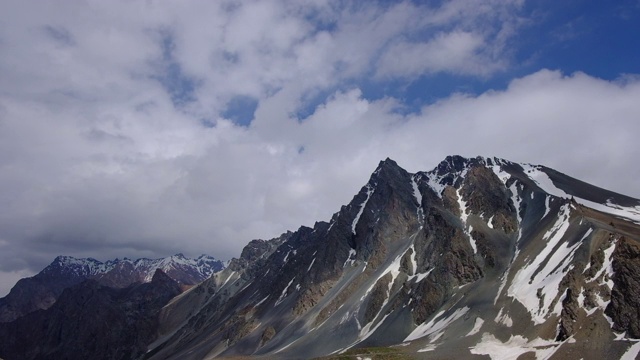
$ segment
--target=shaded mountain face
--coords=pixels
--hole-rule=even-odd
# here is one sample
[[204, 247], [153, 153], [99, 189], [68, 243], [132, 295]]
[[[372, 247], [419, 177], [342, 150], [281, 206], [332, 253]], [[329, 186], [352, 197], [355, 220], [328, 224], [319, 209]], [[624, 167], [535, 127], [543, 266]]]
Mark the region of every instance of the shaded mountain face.
[[56, 302], [49, 309], [35, 311], [9, 323], [0, 323], [0, 357], [6, 359], [136, 359], [146, 352], [146, 345], [155, 339], [158, 320], [158, 312], [172, 298], [181, 292], [179, 284], [157, 268], [150, 282], [142, 284], [137, 283], [126, 288], [118, 289], [107, 287], [94, 280], [87, 280], [64, 290]]
[[110, 260], [104, 263], [94, 259], [80, 259], [68, 256], [59, 256], [49, 265], [39, 273], [33, 277], [22, 279], [15, 285], [7, 296], [0, 299], [0, 322], [10, 322], [21, 316], [40, 309], [46, 309], [52, 306], [65, 289], [89, 279], [95, 280], [100, 284], [116, 288], [123, 288], [135, 283], [151, 282], [156, 270], [160, 269], [179, 284], [184, 286], [195, 285], [210, 277], [214, 273], [223, 269], [225, 265], [220, 261], [210, 256], [204, 255], [194, 259], [186, 258], [182, 253], [170, 257], [158, 259], [140, 259], [136, 260], [124, 259]]
[[150, 345], [147, 359], [196, 359], [253, 354], [270, 358], [308, 358], [340, 353], [354, 347], [403, 345], [396, 348], [413, 355], [440, 358], [467, 358], [482, 354], [494, 357], [532, 353], [539, 357], [578, 358], [634, 357], [640, 349], [640, 303], [640, 201], [590, 185], [545, 167], [514, 163], [496, 158], [464, 158], [452, 155], [430, 171], [410, 174], [390, 159], [381, 162], [361, 191], [328, 222], [320, 222], [268, 241], [253, 240], [227, 268], [172, 300], [161, 312], [159, 330], [162, 340]]

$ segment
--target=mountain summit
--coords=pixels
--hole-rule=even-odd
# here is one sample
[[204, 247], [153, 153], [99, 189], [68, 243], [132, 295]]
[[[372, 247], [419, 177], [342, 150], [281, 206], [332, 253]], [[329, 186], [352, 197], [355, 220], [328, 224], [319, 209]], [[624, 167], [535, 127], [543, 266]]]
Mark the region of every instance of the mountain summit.
[[197, 359], [239, 356], [294, 359], [343, 354], [358, 348], [391, 346], [410, 357], [465, 358], [488, 354], [491, 358], [517, 357], [523, 353], [540, 358], [635, 358], [640, 349], [640, 201], [583, 182], [543, 166], [516, 163], [496, 158], [449, 156], [432, 170], [410, 174], [390, 158], [381, 162], [359, 192], [328, 221], [288, 232], [272, 240], [252, 240], [228, 267], [169, 301], [158, 313], [157, 340], [148, 347], [145, 359]]
[[307, 358], [341, 353], [355, 347], [404, 345], [398, 349], [415, 355], [428, 351], [430, 356], [466, 358], [474, 354], [496, 356], [507, 351], [565, 358], [623, 355], [640, 337], [640, 318], [637, 299], [640, 263], [640, 201], [596, 187], [542, 166], [520, 164], [497, 158], [449, 156], [431, 171], [410, 174], [391, 159], [383, 160], [360, 191], [327, 222], [317, 222], [313, 228], [303, 227], [273, 240], [251, 242], [238, 260], [234, 259], [228, 267], [163, 308], [161, 330], [167, 336], [150, 348], [149, 359], [198, 359], [218, 356], [257, 355], [280, 358]]

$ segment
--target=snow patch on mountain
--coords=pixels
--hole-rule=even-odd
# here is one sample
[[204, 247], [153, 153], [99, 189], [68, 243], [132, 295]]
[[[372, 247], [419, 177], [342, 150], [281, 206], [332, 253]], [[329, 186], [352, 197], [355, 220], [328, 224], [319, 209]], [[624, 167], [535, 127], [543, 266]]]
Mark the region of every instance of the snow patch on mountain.
[[640, 225], [640, 206], [630, 207], [625, 207], [612, 203], [610, 199], [604, 204], [601, 204], [584, 199], [579, 198], [575, 198], [576, 202], [580, 203], [580, 204], [602, 212], [607, 213], [612, 215], [630, 220]]
[[458, 203], [461, 215], [460, 215], [463, 225], [465, 233], [469, 239], [471, 247], [473, 248], [474, 254], [477, 253], [477, 249], [476, 242], [471, 233], [473, 230], [473, 228], [467, 224], [468, 215], [467, 211], [467, 203], [463, 200], [462, 195], [459, 188], [456, 193], [457, 195]]
[[640, 341], [636, 340], [635, 344], [634, 344], [628, 348], [626, 352], [624, 353], [620, 359], [621, 360], [633, 360], [637, 359], [637, 358], [640, 353]]
[[358, 341], [353, 344], [346, 349], [344, 350], [346, 350], [354, 346], [370, 337], [378, 328], [382, 325], [389, 315], [390, 314], [386, 314], [379, 322], [375, 324], [375, 326], [374, 327], [375, 320], [365, 325], [361, 330], [358, 337]]
[[366, 205], [368, 202], [371, 196], [374, 192], [376, 188], [370, 187], [372, 186], [368, 184], [366, 185], [367, 193], [367, 197], [361, 205], [359, 211], [353, 221], [352, 226], [352, 232], [355, 236], [356, 232], [356, 226], [361, 216], [362, 215]]
[[[585, 280], [588, 282], [592, 282], [597, 280], [601, 278], [599, 285], [604, 285], [608, 287], [610, 292], [612, 290], [614, 285], [613, 278], [614, 274], [613, 265], [613, 255], [617, 242], [618, 241], [614, 241], [609, 247], [604, 250], [604, 260], [601, 269], [591, 278]], [[598, 307], [603, 310], [606, 308], [610, 301], [606, 301], [602, 299], [599, 295], [596, 295], [596, 302], [598, 306], [588, 312], [590, 316]]]
[[511, 336], [507, 342], [503, 343], [493, 335], [488, 333], [484, 333], [481, 342], [479, 343], [470, 350], [472, 354], [483, 355], [488, 355], [493, 360], [505, 360], [516, 359], [521, 355], [530, 352], [534, 352], [536, 359], [547, 359], [552, 356], [562, 343], [555, 342], [538, 338], [530, 341], [519, 335]]
[[508, 327], [512, 327], [513, 325], [513, 321], [509, 315], [505, 312], [503, 315], [504, 308], [501, 308], [498, 314], [494, 320], [494, 322], [501, 324], [502, 324]]
[[556, 187], [554, 183], [544, 171], [542, 171], [542, 167], [528, 164], [520, 164], [524, 171], [527, 176], [542, 190], [548, 194], [561, 198], [570, 198], [571, 196], [562, 190]]
[[477, 317], [475, 321], [474, 326], [466, 336], [470, 336], [475, 334], [479, 332], [481, 328], [484, 323], [484, 321], [482, 318], [478, 317]]
[[506, 186], [507, 181], [511, 178], [511, 174], [507, 173], [509, 172], [504, 171], [500, 165], [492, 165], [494, 166], [489, 166], [489, 167], [500, 180]]
[[422, 195], [417, 184], [416, 179], [420, 180], [420, 174], [416, 174], [411, 177], [411, 183], [413, 191], [414, 198], [416, 199], [417, 205], [416, 213], [418, 218], [422, 223], [424, 220], [424, 212], [422, 208]]
[[549, 196], [545, 196], [545, 212], [542, 217], [543, 218], [544, 218], [549, 214], [550, 210], [550, 201], [551, 197]]
[[508, 188], [511, 192], [511, 196], [512, 204], [513, 204], [516, 211], [516, 215], [518, 220], [518, 224], [522, 224], [522, 217], [520, 213], [521, 211], [521, 206], [522, 200], [519, 194], [519, 191], [517, 182], [515, 182]]
[[568, 199], [573, 197], [576, 202], [580, 204], [602, 212], [625, 218], [640, 224], [640, 206], [630, 207], [626, 207], [615, 204], [610, 199], [604, 204], [597, 203], [583, 198], [572, 196], [556, 186], [548, 175], [548, 174], [543, 171], [541, 166], [537, 166], [525, 164], [521, 164], [528, 177], [535, 182], [537, 186], [545, 192], [556, 197]]
[[368, 294], [372, 291], [379, 279], [383, 278], [387, 274], [391, 274], [392, 278], [390, 282], [392, 286], [395, 280], [400, 273], [401, 261], [402, 257], [404, 256], [404, 252], [397, 256], [393, 261], [372, 283], [370, 287], [366, 290], [364, 295], [360, 299], [362, 302]]
[[314, 257], [307, 270], [307, 272], [309, 272], [314, 264], [316, 259], [315, 257]]
[[288, 289], [291, 285], [295, 279], [295, 276], [287, 285], [283, 290], [280, 296], [274, 305], [274, 307], [278, 306], [281, 302], [282, 303], [288, 294]]
[[432, 173], [426, 173], [424, 177], [427, 179], [427, 184], [440, 198], [442, 197], [442, 193], [444, 190], [446, 186], [441, 184], [442, 177], [438, 177], [436, 174]]
[[[543, 237], [546, 244], [543, 250], [536, 256], [534, 260], [522, 267], [516, 274], [508, 291], [509, 296], [516, 299], [525, 306], [530, 313], [535, 324], [543, 323], [550, 311], [549, 307], [557, 295], [560, 282], [573, 265], [570, 265], [576, 250], [582, 242], [578, 242], [571, 247], [566, 243], [560, 244], [569, 226], [570, 206], [566, 203], [560, 210], [557, 222], [547, 232]], [[542, 295], [542, 300], [538, 297]]]
[[348, 256], [343, 265], [343, 267], [346, 267], [348, 263], [351, 267], [352, 266], [355, 264], [356, 256], [356, 250], [352, 248], [352, 249], [349, 250]]
[[449, 325], [459, 319], [469, 311], [469, 307], [464, 307], [456, 310], [449, 317], [441, 317], [446, 311], [442, 311], [432, 318], [432, 320], [427, 323], [422, 324], [417, 327], [405, 338], [404, 342], [411, 341], [431, 335], [432, 335], [430, 342], [434, 342], [443, 335], [444, 331]]
[[414, 198], [415, 198], [418, 205], [419, 206], [421, 206], [422, 202], [422, 195], [419, 190], [418, 185], [415, 179], [417, 178], [415, 177], [419, 177], [419, 175], [415, 175], [411, 177], [411, 183], [413, 191]]

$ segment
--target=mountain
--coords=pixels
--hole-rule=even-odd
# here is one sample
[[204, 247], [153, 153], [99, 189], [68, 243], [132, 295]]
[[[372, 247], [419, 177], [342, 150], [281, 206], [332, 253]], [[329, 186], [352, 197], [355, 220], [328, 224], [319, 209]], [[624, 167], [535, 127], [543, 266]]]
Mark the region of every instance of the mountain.
[[123, 288], [135, 283], [141, 283], [150, 282], [157, 269], [161, 270], [183, 287], [197, 284], [208, 278], [214, 273], [224, 268], [224, 263], [208, 255], [202, 255], [194, 259], [188, 258], [181, 254], [159, 259], [118, 259], [101, 262], [92, 258], [80, 259], [68, 256], [59, 256], [49, 265], [39, 273], [32, 277], [19, 280], [6, 297], [0, 299], [0, 322], [8, 322], [39, 309], [46, 309], [52, 306], [65, 289], [89, 279], [95, 280], [99, 283], [110, 287]]
[[159, 340], [150, 345], [145, 359], [194, 359], [241, 356], [294, 359], [336, 355], [355, 348], [386, 347], [413, 357], [464, 358], [487, 355], [493, 358], [516, 358], [519, 354], [540, 358], [636, 358], [640, 347], [640, 201], [587, 184], [544, 166], [514, 163], [503, 159], [448, 157], [432, 170], [410, 174], [390, 159], [382, 161], [358, 194], [330, 219], [271, 240], [253, 240], [227, 268], [173, 299], [162, 309], [159, 319]]
[[[375, 357], [367, 347], [405, 358], [488, 358], [600, 359], [605, 358], [636, 359], [640, 352], [640, 201], [586, 183], [544, 166], [515, 163], [495, 158], [449, 156], [432, 170], [410, 174], [389, 158], [381, 162], [361, 190], [327, 222], [318, 222], [270, 240], [252, 240], [227, 267], [181, 293], [177, 282], [158, 269], [150, 283], [140, 284], [149, 275], [136, 274], [137, 282], [123, 288], [127, 274], [138, 261], [123, 260], [101, 263], [88, 259], [59, 258], [35, 277], [44, 288], [48, 282], [81, 280], [67, 287], [52, 305], [0, 325], [0, 357], [7, 359], [86, 358], [202, 359], [251, 356], [282, 359]], [[15, 285], [15, 294], [27, 294], [27, 303], [40, 288]], [[184, 261], [167, 261], [175, 268]]]
[[0, 323], [0, 338], [2, 342], [0, 349], [0, 357], [7, 359], [120, 359], [125, 360], [138, 358], [144, 354], [147, 344], [156, 338], [157, 316], [161, 308], [181, 291], [178, 283], [165, 274], [162, 270], [156, 269], [150, 282], [142, 284], [136, 283], [125, 288], [118, 289], [105, 286], [94, 280], [87, 280], [64, 290], [56, 302], [49, 309], [34, 311], [10, 323]]

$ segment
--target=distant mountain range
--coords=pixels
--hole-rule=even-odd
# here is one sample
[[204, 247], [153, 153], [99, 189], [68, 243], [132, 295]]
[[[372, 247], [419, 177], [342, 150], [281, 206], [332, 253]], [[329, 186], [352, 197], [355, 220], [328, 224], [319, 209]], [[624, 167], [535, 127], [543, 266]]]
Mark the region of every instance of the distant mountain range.
[[[136, 284], [117, 291], [91, 280], [67, 289], [54, 306], [0, 325], [0, 337], [6, 337], [0, 350], [3, 359], [82, 358], [73, 350], [83, 346], [82, 356], [118, 359], [127, 357], [103, 349], [127, 349], [129, 358], [158, 359], [202, 359], [253, 356], [272, 359], [341, 358], [377, 358], [363, 348], [384, 348], [398, 358], [460, 359], [479, 358], [503, 359], [523, 357], [543, 359], [636, 359], [640, 351], [640, 201], [586, 183], [549, 168], [493, 158], [448, 156], [432, 171], [409, 173], [389, 159], [382, 161], [361, 190], [327, 222], [317, 222], [312, 228], [303, 227], [270, 240], [252, 240], [226, 268], [169, 300], [177, 290], [159, 269], [150, 284], [165, 304], [146, 312], [132, 312], [131, 304], [144, 303], [145, 296], [136, 295]], [[145, 336], [128, 342], [118, 336], [101, 341], [93, 352], [88, 343], [58, 335], [71, 323], [77, 331], [102, 332], [102, 328], [84, 328], [63, 314], [81, 314], [95, 323], [121, 318], [94, 312], [93, 297], [98, 304], [107, 296], [115, 314], [129, 314]]]
[[100, 284], [115, 288], [123, 288], [135, 283], [143, 283], [150, 282], [156, 270], [160, 269], [180, 285], [188, 286], [197, 284], [208, 278], [214, 273], [223, 269], [225, 264], [208, 255], [202, 255], [194, 259], [188, 258], [181, 254], [159, 259], [116, 259], [103, 262], [90, 258], [76, 258], [69, 256], [59, 256], [49, 265], [39, 273], [33, 277], [22, 279], [15, 285], [7, 296], [0, 299], [0, 322], [8, 322], [36, 310], [50, 308], [65, 289], [89, 279], [95, 280]]
[[16, 359], [135, 359], [145, 355], [146, 345], [156, 338], [158, 323], [158, 313], [165, 304], [181, 292], [178, 283], [169, 277], [162, 270], [157, 269], [149, 283], [136, 283], [124, 288], [114, 288], [105, 286], [94, 280], [87, 280], [64, 290], [55, 303], [47, 309], [32, 312], [8, 323], [0, 323], [0, 356], [6, 360]]

